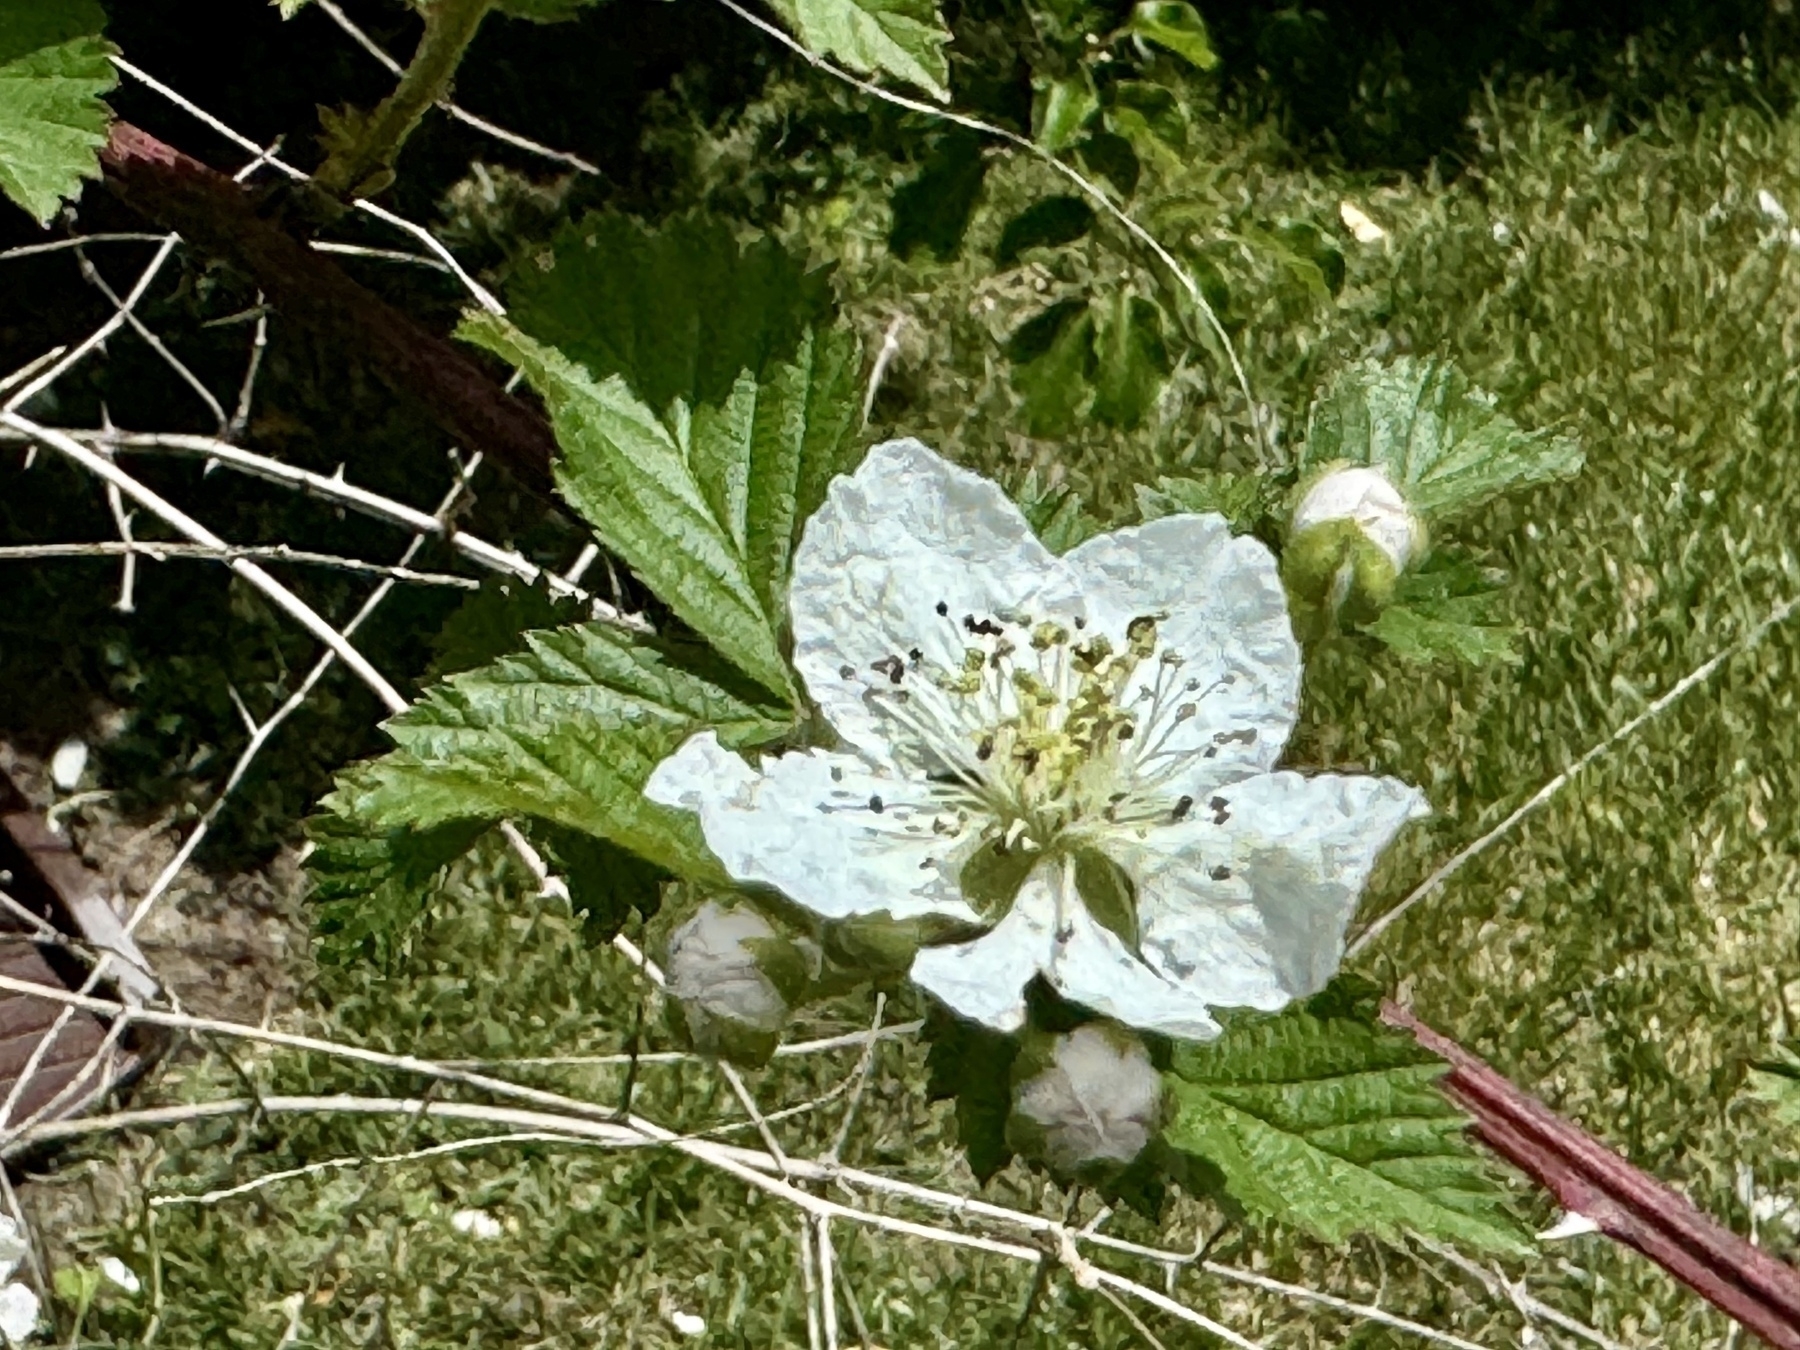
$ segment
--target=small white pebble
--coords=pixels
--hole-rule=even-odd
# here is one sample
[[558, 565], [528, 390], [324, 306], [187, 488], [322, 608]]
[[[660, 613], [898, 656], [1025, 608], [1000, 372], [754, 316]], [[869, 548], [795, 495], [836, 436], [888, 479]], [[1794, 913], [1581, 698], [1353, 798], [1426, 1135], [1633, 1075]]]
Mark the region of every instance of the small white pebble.
[[1599, 1226], [1592, 1220], [1582, 1215], [1566, 1211], [1553, 1226], [1535, 1235], [1539, 1241], [1550, 1241], [1564, 1239], [1599, 1232]]
[[1765, 188], [1757, 193], [1757, 204], [1760, 211], [1766, 219], [1775, 224], [1786, 227], [1789, 223], [1789, 215], [1779, 200]]
[[71, 792], [77, 787], [85, 769], [89, 753], [86, 743], [78, 738], [68, 738], [53, 753], [50, 763], [50, 776], [53, 784], [60, 792]]
[[703, 1335], [707, 1329], [707, 1324], [703, 1318], [694, 1314], [674, 1309], [669, 1315], [669, 1321], [676, 1331], [684, 1336], [693, 1337]]
[[1379, 242], [1387, 237], [1387, 232], [1356, 205], [1347, 200], [1341, 200], [1339, 209], [1341, 221], [1359, 243], [1370, 244]]
[[479, 1209], [462, 1209], [453, 1214], [451, 1220], [452, 1226], [459, 1232], [467, 1234], [481, 1240], [490, 1240], [499, 1236], [503, 1230], [502, 1224], [491, 1215]]
[[113, 1256], [107, 1256], [100, 1259], [99, 1266], [102, 1275], [114, 1284], [133, 1294], [140, 1292], [141, 1282], [135, 1273], [118, 1258]]
[[35, 1292], [24, 1284], [14, 1282], [0, 1289], [0, 1334], [8, 1346], [21, 1346], [33, 1335], [39, 1323], [40, 1301]]

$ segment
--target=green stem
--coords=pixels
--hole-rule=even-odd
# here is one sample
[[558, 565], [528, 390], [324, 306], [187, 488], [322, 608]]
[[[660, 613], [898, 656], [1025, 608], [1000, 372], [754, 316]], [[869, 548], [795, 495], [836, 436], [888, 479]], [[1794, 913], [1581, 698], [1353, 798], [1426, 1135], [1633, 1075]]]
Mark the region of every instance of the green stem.
[[333, 153], [315, 176], [315, 184], [340, 199], [354, 192], [373, 176], [391, 168], [403, 144], [431, 107], [447, 95], [460, 61], [495, 0], [435, 0], [425, 12], [424, 34], [395, 91], [372, 113], [353, 145]]

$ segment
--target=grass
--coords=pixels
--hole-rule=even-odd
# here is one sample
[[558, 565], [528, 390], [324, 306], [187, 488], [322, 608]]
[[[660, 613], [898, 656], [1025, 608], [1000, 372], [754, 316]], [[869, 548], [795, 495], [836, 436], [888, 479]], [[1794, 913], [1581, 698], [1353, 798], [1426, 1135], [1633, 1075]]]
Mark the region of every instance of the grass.
[[[1630, 130], [1545, 81], [1477, 101], [1477, 154], [1458, 180], [1356, 178], [1298, 164], [1272, 132], [1196, 119], [1186, 160], [1146, 188], [1145, 218], [1214, 268], [1257, 396], [1290, 436], [1322, 376], [1355, 355], [1407, 351], [1448, 355], [1523, 421], [1569, 432], [1589, 455], [1580, 480], [1515, 499], [1451, 529], [1440, 542], [1508, 568], [1526, 657], [1511, 669], [1419, 669], [1357, 642], [1318, 653], [1292, 763], [1390, 772], [1424, 785], [1438, 814], [1390, 853], [1367, 900], [1373, 914], [1800, 587], [1790, 539], [1800, 508], [1795, 246], [1757, 202], [1763, 190], [1800, 215], [1800, 123], [1744, 104], [1664, 105]], [[1745, 1061], [1791, 1031], [1800, 1003], [1800, 723], [1794, 712], [1800, 633], [1783, 626], [1598, 765], [1386, 935], [1363, 967], [1513, 1077], [1741, 1230], [1740, 1167], [1765, 1191], [1800, 1188], [1800, 1151], [1736, 1098]], [[304, 1178], [216, 1204], [142, 1209], [143, 1194], [202, 1190], [324, 1157], [404, 1151], [446, 1133], [333, 1117], [216, 1122], [83, 1147], [31, 1191], [50, 1214], [59, 1194], [93, 1191], [50, 1235], [70, 1260], [117, 1253], [144, 1274], [161, 1260], [161, 1345], [281, 1344], [299, 1295], [296, 1345], [644, 1346], [804, 1344], [792, 1214], [678, 1158], [516, 1146]], [[1023, 438], [996, 340], [1046, 301], [1128, 283], [1168, 299], [1167, 283], [1106, 238], [995, 276], [989, 256], [1007, 217], [1054, 186], [1041, 165], [998, 163], [960, 260], [898, 263], [882, 248], [892, 167], [879, 157], [817, 166], [826, 185], [782, 195], [762, 138], [838, 94], [778, 85], [708, 166], [721, 198], [761, 182], [778, 228], [836, 260], [851, 312], [872, 335], [904, 311], [907, 345], [878, 417], [1014, 483], [1028, 464], [1055, 465], [1108, 512], [1125, 509], [1135, 480], [1243, 454], [1246, 412], [1203, 348], [1184, 356], [1150, 427], [1129, 436], [1091, 425], [1054, 444]], [[634, 978], [495, 855], [469, 864], [450, 908], [401, 971], [319, 971], [292, 1025], [424, 1056], [511, 1056], [615, 1049], [637, 1013]], [[892, 1346], [1006, 1345], [1028, 1296], [1029, 1269], [863, 1233], [842, 1252], [876, 1342]], [[1382, 1305], [1491, 1346], [1517, 1339], [1517, 1316], [1436, 1258], [1360, 1245], [1328, 1252], [1279, 1232], [1238, 1231], [1223, 1258]], [[1595, 1238], [1576, 1238], [1523, 1269], [1533, 1292], [1628, 1345], [1718, 1346], [1724, 1321], [1644, 1262]], [[946, 1108], [924, 1102], [920, 1046], [887, 1043], [848, 1158], [958, 1180]], [[215, 1049], [179, 1062], [149, 1090], [160, 1101], [238, 1092], [245, 1074], [267, 1092], [416, 1089], [318, 1060], [237, 1049], [234, 1070]], [[1187, 1276], [1179, 1292], [1247, 1334], [1279, 1346], [1399, 1344], [1398, 1334]], [[1024, 1329], [1024, 1345], [1141, 1345], [1115, 1309], [1059, 1279]], [[1336, 239], [1348, 269], [1342, 292], [1322, 303], [1248, 229], [1281, 218], [1311, 222]], [[641, 1107], [676, 1129], [738, 1116], [716, 1077], [694, 1068], [645, 1068]], [[751, 1079], [765, 1106], [818, 1096], [849, 1070], [848, 1059], [785, 1062]], [[134, 1344], [146, 1332], [146, 1300], [109, 1291], [86, 1320], [83, 1344]], [[994, 1198], [1060, 1213], [1064, 1197], [1015, 1167], [990, 1184]], [[1334, 223], [1341, 198], [1352, 197], [1390, 231], [1385, 245], [1358, 246]], [[781, 1127], [792, 1149], [827, 1147], [841, 1102]], [[605, 1100], [620, 1087], [616, 1071], [541, 1071], [541, 1080]], [[858, 1000], [820, 1010], [797, 1034], [855, 1029], [869, 1013]], [[505, 1226], [488, 1242], [455, 1232], [452, 1213], [485, 1208]], [[1214, 1217], [1185, 1202], [1159, 1237], [1179, 1246]], [[705, 1317], [707, 1336], [684, 1342], [665, 1316], [673, 1308]], [[1203, 1340], [1151, 1314], [1167, 1345]], [[1793, 1259], [1794, 1236], [1776, 1228], [1764, 1241]], [[1148, 1239], [1155, 1230], [1127, 1215], [1115, 1231]]]

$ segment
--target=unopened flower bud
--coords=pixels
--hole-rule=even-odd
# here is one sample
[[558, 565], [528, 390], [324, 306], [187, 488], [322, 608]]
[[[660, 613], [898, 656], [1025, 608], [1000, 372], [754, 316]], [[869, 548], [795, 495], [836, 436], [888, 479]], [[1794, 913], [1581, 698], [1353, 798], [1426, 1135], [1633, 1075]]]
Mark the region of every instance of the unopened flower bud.
[[760, 1063], [773, 1052], [804, 977], [804, 958], [762, 915], [746, 907], [727, 907], [709, 899], [669, 937], [666, 971], [668, 993], [677, 1003], [695, 1050], [736, 1060]]
[[1349, 628], [1374, 620], [1391, 599], [1400, 573], [1425, 550], [1426, 528], [1382, 469], [1355, 465], [1326, 472], [1306, 487], [1291, 520], [1287, 543], [1281, 558], [1281, 574], [1288, 593], [1296, 634], [1304, 641], [1317, 640], [1335, 628]]
[[1141, 1041], [1124, 1029], [1101, 1023], [1090, 1023], [1022, 1050], [1015, 1077], [1009, 1139], [1020, 1152], [1039, 1158], [1061, 1175], [1081, 1178], [1120, 1170], [1137, 1157], [1160, 1127], [1163, 1095], [1161, 1079]]
[[1325, 474], [1305, 493], [1293, 516], [1291, 532], [1296, 538], [1309, 528], [1328, 521], [1349, 520], [1388, 558], [1396, 572], [1402, 571], [1423, 546], [1424, 528], [1399, 491], [1380, 467], [1345, 467]]

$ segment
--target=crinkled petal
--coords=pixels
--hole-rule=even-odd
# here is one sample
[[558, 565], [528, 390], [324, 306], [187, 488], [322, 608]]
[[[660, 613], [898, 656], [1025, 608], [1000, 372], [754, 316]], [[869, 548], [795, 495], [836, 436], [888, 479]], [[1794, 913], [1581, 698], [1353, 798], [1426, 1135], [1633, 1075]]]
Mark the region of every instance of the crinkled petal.
[[798, 903], [831, 920], [883, 912], [900, 919], [937, 915], [973, 923], [979, 918], [962, 898], [958, 882], [962, 862], [975, 844], [974, 831], [965, 828], [955, 837], [933, 832], [934, 819], [947, 816], [931, 783], [899, 778], [851, 756], [815, 750], [766, 758], [758, 770], [719, 744], [716, 733], [708, 730], [693, 737], [654, 770], [644, 792], [653, 801], [697, 811], [707, 843], [734, 879], [773, 886]]
[[1049, 964], [1054, 949], [1059, 899], [1057, 870], [1041, 866], [1025, 882], [1008, 913], [993, 929], [970, 942], [922, 948], [916, 955], [911, 971], [912, 980], [961, 1015], [1007, 1034], [1019, 1030], [1026, 1018], [1025, 986]]
[[955, 669], [971, 641], [964, 622], [992, 621], [1001, 614], [1022, 613], [1037, 617], [1070, 613], [1078, 594], [1071, 571], [1037, 540], [1019, 510], [993, 482], [950, 464], [917, 440], [904, 439], [875, 446], [854, 474], [834, 480], [821, 507], [808, 522], [794, 556], [790, 603], [797, 669], [828, 720], [846, 741], [880, 763], [923, 763], [914, 734], [864, 694], [872, 687], [885, 694], [891, 676], [873, 665], [896, 658], [905, 665]]
[[[1273, 1010], [1318, 991], [1338, 971], [1346, 929], [1378, 856], [1407, 821], [1429, 813], [1419, 790], [1390, 777], [1328, 775], [1310, 777], [1284, 772], [1256, 776], [1223, 787], [1186, 820], [1142, 831], [1122, 832], [1104, 845], [1136, 882], [1143, 956], [1148, 963], [1214, 1007], [1242, 1006]], [[1143, 1027], [1149, 1024], [1122, 1011], [1119, 1019]]]
[[14, 1282], [0, 1288], [0, 1336], [8, 1346], [22, 1346], [32, 1337], [40, 1321], [40, 1302], [36, 1293], [25, 1284]]
[[1155, 738], [1157, 759], [1145, 764], [1145, 772], [1181, 768], [1168, 785], [1171, 801], [1184, 794], [1198, 797], [1217, 784], [1273, 768], [1296, 720], [1302, 667], [1288, 615], [1287, 600], [1272, 553], [1253, 537], [1233, 537], [1221, 516], [1183, 514], [1097, 536], [1071, 551], [1064, 560], [1075, 570], [1094, 623], [1117, 643], [1134, 617], [1158, 613], [1159, 650], [1180, 654], [1184, 664], [1170, 673], [1152, 661], [1134, 675], [1126, 703], [1162, 676], [1169, 691], [1164, 706], [1194, 703], [1194, 716], [1170, 727], [1167, 739]]

